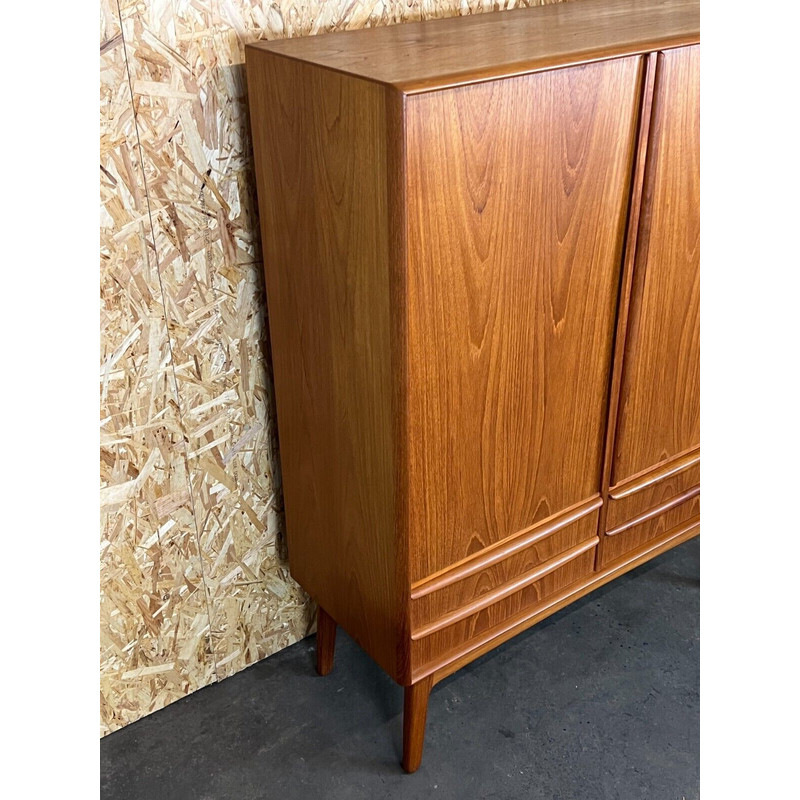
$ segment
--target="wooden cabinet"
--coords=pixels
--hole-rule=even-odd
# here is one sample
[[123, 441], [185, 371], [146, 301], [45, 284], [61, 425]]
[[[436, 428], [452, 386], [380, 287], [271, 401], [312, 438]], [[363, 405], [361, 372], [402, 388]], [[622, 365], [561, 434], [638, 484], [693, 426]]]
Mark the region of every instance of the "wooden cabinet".
[[318, 670], [331, 669], [336, 625], [340, 625], [405, 688], [404, 767], [414, 771], [420, 762], [428, 693], [435, 682], [566, 604], [699, 531], [699, 388], [698, 7], [676, 0], [581, 0], [553, 6], [252, 45], [246, 55], [261, 220], [291, 573], [319, 603]]

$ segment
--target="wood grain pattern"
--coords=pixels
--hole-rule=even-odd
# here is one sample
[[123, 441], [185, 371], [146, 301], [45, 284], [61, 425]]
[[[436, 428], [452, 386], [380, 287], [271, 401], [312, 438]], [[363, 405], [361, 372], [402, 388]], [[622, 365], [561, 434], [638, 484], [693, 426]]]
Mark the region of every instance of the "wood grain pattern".
[[554, 594], [536, 607], [530, 608], [475, 637], [459, 650], [447, 652], [414, 672], [414, 680], [419, 681], [433, 674], [434, 684], [513, 637], [568, 605], [636, 567], [699, 534], [699, 522], [694, 519], [677, 527], [658, 540], [646, 542], [638, 548], [627, 553], [611, 566], [592, 572], [586, 577], [571, 584], [565, 589]]
[[638, 58], [629, 58], [412, 97], [407, 99], [408, 195], [408, 473], [412, 580], [420, 580], [549, 516], [596, 495], [600, 484], [600, 463], [612, 339], [637, 102]]
[[286, 40], [255, 45], [288, 58], [301, 60], [396, 87], [406, 94], [541, 70], [697, 43], [699, 39], [699, 3], [695, 0], [580, 0], [574, 3], [561, 3], [534, 9], [523, 9], [462, 19], [428, 21], [370, 31], [349, 31], [312, 39]]
[[697, 497], [700, 493], [700, 487], [697, 485], [674, 496], [655, 507], [651, 508], [631, 519], [626, 520], [613, 528], [608, 528], [604, 534], [608, 537], [612, 537], [623, 533], [631, 529], [636, 528], [653, 519], [665, 515], [674, 508], [687, 503]]
[[600, 494], [601, 502], [598, 531], [601, 536], [599, 552], [602, 548], [602, 533], [606, 528], [606, 519], [609, 509], [609, 493], [613, 463], [613, 455], [617, 429], [616, 422], [618, 414], [622, 381], [623, 360], [630, 304], [636, 247], [644, 186], [644, 180], [657, 59], [657, 53], [650, 53], [641, 62], [640, 97], [633, 171], [631, 177], [624, 252], [618, 299], [611, 375], [609, 385], [607, 415]]
[[337, 623], [333, 619], [322, 607], [318, 605], [317, 616], [317, 623], [316, 666], [318, 674], [322, 676], [328, 675], [332, 671], [334, 660]]
[[346, 631], [352, 635], [390, 675], [399, 679], [397, 647], [401, 614], [397, 584], [398, 556], [395, 529], [393, 442], [393, 384], [391, 376], [386, 100], [384, 87], [250, 49], [248, 67], [277, 405], [290, 563], [293, 575]]
[[404, 697], [403, 732], [403, 758], [402, 762], [404, 770], [409, 773], [415, 772], [420, 766], [423, 752], [425, 728], [429, 695], [434, 680], [430, 676], [405, 688]]
[[390, 321], [393, 421], [393, 460], [395, 472], [394, 518], [396, 542], [394, 576], [398, 607], [396, 651], [396, 674], [400, 683], [406, 686], [411, 680], [411, 670], [409, 641], [411, 628], [411, 585], [410, 568], [408, 458], [409, 449], [407, 391], [408, 379], [407, 344], [407, 317], [405, 310], [407, 299], [407, 196], [406, 167], [407, 159], [406, 136], [406, 97], [399, 92], [387, 89], [386, 96], [387, 142], [387, 176], [389, 219], [389, 276], [391, 303]]
[[699, 47], [691, 47], [659, 54], [643, 204], [635, 262], [629, 324], [627, 332], [612, 479], [615, 484], [699, 445], [700, 405], [699, 344]]
[[[432, 623], [456, 612], [470, 614], [476, 603], [527, 576], [532, 577], [552, 560], [576, 547], [593, 542], [597, 533], [598, 514], [596, 510], [522, 548], [510, 553], [500, 560], [487, 564], [477, 571], [461, 574], [458, 579], [412, 601], [412, 638], [420, 637], [422, 630]], [[476, 559], [477, 563], [481, 563], [483, 559]]]
[[610, 488], [609, 495], [612, 499], [620, 500], [637, 493], [687, 470], [699, 470], [700, 456], [700, 449], [696, 447], [676, 457], [635, 475]]
[[563, 558], [556, 569], [537, 580], [521, 587], [513, 594], [501, 598], [487, 607], [477, 608], [469, 616], [457, 618], [455, 622], [434, 630], [424, 637], [412, 640], [413, 679], [429, 671], [430, 666], [443, 658], [454, 658], [471, 649], [474, 642], [488, 632], [506, 623], [509, 619], [534, 615], [539, 608], [547, 605], [548, 599], [570, 586], [581, 581], [586, 582], [591, 579], [595, 563], [595, 549], [599, 539], [595, 538], [575, 549], [568, 560]]
[[605, 528], [609, 531], [630, 520], [700, 484], [700, 473], [699, 452], [689, 463], [682, 464], [683, 468], [672, 471], [662, 468], [640, 478], [639, 484], [624, 484], [619, 488], [620, 496], [614, 497], [613, 490], [609, 499]]
[[695, 487], [679, 496], [663, 503], [661, 513], [654, 513], [659, 509], [652, 509], [641, 517], [638, 523], [634, 520], [624, 523], [604, 537], [603, 547], [598, 556], [598, 568], [603, 569], [614, 564], [619, 559], [649, 542], [669, 536], [677, 527], [691, 523], [699, 525], [700, 501], [699, 487]]
[[[524, 572], [519, 573], [513, 578], [481, 594], [475, 594], [466, 602], [454, 591], [441, 594], [450, 594], [452, 610], [432, 618], [425, 622], [421, 619], [419, 626], [414, 628], [411, 637], [413, 641], [420, 640], [493, 606], [498, 605], [504, 600], [534, 584], [538, 584], [545, 577], [560, 570], [564, 566], [579, 558], [597, 545], [598, 540], [595, 535], [562, 552], [554, 557]], [[436, 597], [435, 600], [442, 602], [443, 598]], [[540, 598], [542, 594], [538, 593], [536, 598]]]
[[[602, 502], [598, 496], [584, 503], [579, 504], [565, 511], [550, 517], [474, 554], [423, 580], [412, 584], [410, 598], [416, 600], [450, 585], [477, 574], [517, 554], [537, 547], [547, 539], [547, 548], [553, 548], [552, 539], [560, 536], [565, 529], [572, 529], [578, 521], [600, 508]], [[550, 556], [541, 556], [541, 551], [537, 549], [541, 561]], [[552, 550], [550, 555], [556, 554], [557, 550]]]

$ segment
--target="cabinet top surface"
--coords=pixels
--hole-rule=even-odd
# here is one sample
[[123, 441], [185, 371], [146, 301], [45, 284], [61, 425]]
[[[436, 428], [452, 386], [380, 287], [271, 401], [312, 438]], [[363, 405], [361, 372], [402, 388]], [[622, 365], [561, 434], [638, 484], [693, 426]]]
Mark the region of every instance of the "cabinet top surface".
[[396, 87], [402, 91], [411, 93], [655, 50], [699, 43], [699, 0], [573, 0], [550, 5], [305, 37], [250, 44], [248, 49], [265, 51]]

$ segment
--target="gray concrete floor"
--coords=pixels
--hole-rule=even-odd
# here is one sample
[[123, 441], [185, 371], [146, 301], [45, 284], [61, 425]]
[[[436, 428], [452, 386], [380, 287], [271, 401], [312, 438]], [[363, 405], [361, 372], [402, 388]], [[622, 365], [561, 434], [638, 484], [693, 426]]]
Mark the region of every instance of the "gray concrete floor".
[[699, 539], [694, 539], [607, 585], [541, 623], [437, 685], [431, 695], [422, 768], [413, 775], [404, 775], [399, 765], [402, 725], [402, 691], [340, 630], [333, 673], [325, 679], [315, 675], [313, 636], [226, 680], [206, 688], [101, 740], [102, 800], [142, 799], [245, 800], [249, 798], [375, 800], [382, 798], [601, 800], [691, 800], [699, 797]]

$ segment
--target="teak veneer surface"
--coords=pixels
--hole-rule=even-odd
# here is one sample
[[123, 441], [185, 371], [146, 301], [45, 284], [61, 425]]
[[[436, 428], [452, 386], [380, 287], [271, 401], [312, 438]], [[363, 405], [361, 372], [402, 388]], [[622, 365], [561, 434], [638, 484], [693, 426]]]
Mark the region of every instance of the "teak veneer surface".
[[597, 532], [598, 515], [596, 511], [570, 523], [526, 547], [473, 573], [457, 579], [445, 584], [436, 590], [412, 600], [412, 637], [418, 628], [456, 610], [463, 609], [531, 572], [541, 568], [561, 554], [594, 538]]
[[426, 667], [447, 655], [458, 656], [471, 648], [473, 641], [484, 633], [519, 615], [531, 615], [546, 600], [558, 592], [581, 581], [588, 582], [591, 578], [595, 562], [595, 549], [598, 541], [596, 536], [553, 559], [550, 570], [540, 569], [533, 571], [531, 575], [523, 575], [494, 597], [491, 604], [485, 604], [475, 601], [462, 608], [455, 614], [446, 616], [437, 624], [415, 631], [415, 636], [412, 640], [412, 661], [415, 672], [423, 671]]
[[688, 524], [699, 524], [700, 502], [699, 486], [634, 519], [612, 531], [606, 536], [599, 560], [599, 568], [604, 568], [624, 556], [651, 541], [656, 541], [678, 526]]
[[431, 674], [436, 683], [516, 635], [580, 598], [651, 559], [699, 534], [699, 520], [694, 519], [678, 526], [657, 539], [650, 541], [626, 553], [609, 566], [598, 569], [553, 595], [533, 610], [529, 609], [484, 632], [470, 642], [468, 648], [445, 654], [435, 661], [418, 670], [413, 677], [416, 682]]
[[608, 381], [637, 110], [640, 58], [630, 57], [412, 96], [407, 101], [408, 286], [407, 291], [408, 473], [412, 580], [417, 581], [597, 493], [600, 479]]
[[608, 496], [604, 531], [611, 531], [625, 523], [700, 485], [700, 464], [699, 449], [695, 449], [671, 460], [611, 488]]
[[626, 343], [612, 478], [614, 484], [700, 445], [700, 296], [699, 243], [699, 47], [687, 47], [659, 54], [643, 198]]
[[[253, 129], [280, 444], [290, 569], [294, 578], [325, 603], [326, 612], [341, 625], [397, 680], [404, 676], [397, 645], [405, 612], [398, 587], [408, 583], [396, 574], [405, 563], [395, 525], [396, 466], [393, 453], [395, 409], [390, 335], [391, 327], [387, 119], [384, 87], [299, 62], [266, 57], [257, 51], [257, 69], [248, 61], [253, 118], [264, 122]], [[280, 159], [264, 157], [278, 151]]]
[[699, 5], [697, 0], [575, 0], [531, 9], [522, 9], [337, 33], [304, 38], [254, 43], [251, 47], [393, 86], [408, 93], [620, 56], [635, 55], [699, 42]]

